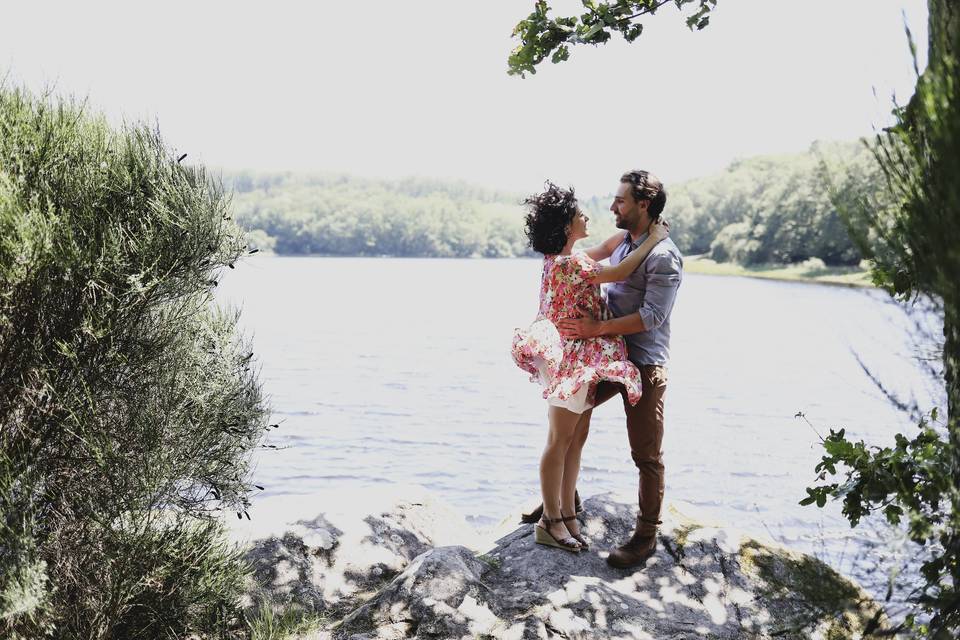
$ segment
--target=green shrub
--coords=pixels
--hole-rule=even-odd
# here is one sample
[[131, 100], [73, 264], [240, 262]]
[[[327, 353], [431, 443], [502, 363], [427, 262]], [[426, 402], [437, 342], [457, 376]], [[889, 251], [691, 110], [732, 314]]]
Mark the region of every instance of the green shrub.
[[224, 635], [236, 619], [243, 568], [235, 552], [224, 543], [218, 516], [225, 511], [244, 511], [249, 504], [248, 459], [264, 433], [267, 412], [246, 345], [235, 335], [236, 313], [218, 310], [212, 303], [216, 274], [246, 252], [241, 231], [228, 219], [226, 197], [200, 168], [181, 165], [154, 130], [138, 125], [116, 130], [75, 104], [0, 85], [0, 637], [147, 638]]

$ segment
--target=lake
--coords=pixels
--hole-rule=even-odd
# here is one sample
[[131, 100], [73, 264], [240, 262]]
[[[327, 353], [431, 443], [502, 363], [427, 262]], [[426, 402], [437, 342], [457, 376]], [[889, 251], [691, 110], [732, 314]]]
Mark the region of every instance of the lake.
[[[479, 527], [492, 526], [517, 507], [537, 501], [539, 456], [546, 436], [546, 409], [538, 389], [510, 359], [513, 328], [529, 323], [536, 313], [541, 263], [538, 259], [464, 260], [286, 257], [253, 256], [222, 277], [218, 298], [242, 308], [241, 327], [252, 341], [279, 429], [271, 433], [271, 442], [285, 448], [258, 453], [255, 481], [267, 488], [259, 497], [384, 484], [421, 484], [455, 507]], [[795, 415], [802, 411], [820, 434], [843, 426], [853, 437], [886, 446], [897, 432], [913, 433], [911, 420], [893, 407], [863, 370], [861, 360], [889, 389], [927, 409], [941, 401], [943, 389], [917, 365], [913, 321], [881, 291], [689, 274], [684, 278], [673, 314], [664, 447], [667, 504], [675, 500], [694, 506], [698, 515], [768, 535], [794, 549], [815, 554], [845, 572], [866, 579], [864, 566], [880, 558], [867, 528], [851, 530], [836, 504], [823, 509], [798, 506], [822, 453], [816, 431]], [[628, 450], [622, 408], [616, 399], [595, 410], [579, 486], [583, 496], [609, 491], [633, 495], [638, 478]]]

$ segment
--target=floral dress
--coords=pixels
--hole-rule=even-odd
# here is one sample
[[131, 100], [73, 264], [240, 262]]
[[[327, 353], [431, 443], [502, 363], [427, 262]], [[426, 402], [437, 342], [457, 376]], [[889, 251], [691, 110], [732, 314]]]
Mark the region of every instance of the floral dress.
[[545, 256], [540, 294], [540, 306], [538, 316], [528, 328], [515, 330], [512, 348], [513, 359], [521, 369], [531, 374], [531, 381], [544, 385], [543, 397], [548, 400], [566, 401], [579, 392], [584, 385], [588, 385], [586, 398], [589, 406], [593, 406], [597, 384], [603, 380], [622, 384], [626, 389], [629, 402], [636, 405], [641, 395], [640, 371], [628, 360], [625, 342], [621, 336], [602, 336], [584, 339], [562, 338], [555, 325], [560, 319], [579, 316], [578, 307], [588, 308], [594, 317], [609, 320], [611, 316], [602, 298], [599, 284], [591, 283], [590, 276], [603, 267], [583, 254], [575, 253], [567, 256], [555, 255]]

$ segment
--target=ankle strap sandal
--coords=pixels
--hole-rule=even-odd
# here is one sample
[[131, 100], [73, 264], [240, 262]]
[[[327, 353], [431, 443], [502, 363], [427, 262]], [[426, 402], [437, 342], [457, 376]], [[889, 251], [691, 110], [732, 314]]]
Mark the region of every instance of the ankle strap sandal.
[[[589, 549], [589, 545], [585, 538], [579, 533], [571, 533], [571, 535], [580, 545], [583, 550]], [[578, 521], [577, 515], [573, 515], [564, 517], [561, 511], [561, 518], [558, 519], [563, 522]]]
[[[551, 534], [546, 527], [544, 527], [538, 522], [534, 528], [534, 539], [535, 543], [558, 548], [573, 552], [579, 552], [582, 546], [574, 536], [568, 536], [558, 539]], [[550, 518], [543, 516], [540, 520], [549, 527], [552, 524], [559, 524], [564, 522], [564, 518]]]

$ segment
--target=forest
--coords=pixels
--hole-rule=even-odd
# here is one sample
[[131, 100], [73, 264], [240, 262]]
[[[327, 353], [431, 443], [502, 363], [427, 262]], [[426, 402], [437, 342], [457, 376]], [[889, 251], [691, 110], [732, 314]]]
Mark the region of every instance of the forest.
[[[325, 174], [244, 171], [223, 174], [225, 188], [233, 191], [232, 210], [236, 221], [250, 233], [250, 240], [257, 248], [285, 255], [447, 257], [517, 257], [533, 255], [523, 237], [523, 194], [488, 189], [462, 182], [416, 178], [380, 180]], [[666, 215], [675, 241], [686, 255], [706, 255], [716, 261], [744, 264], [790, 264], [816, 257], [828, 265], [857, 265], [862, 257], [831, 195], [831, 185], [855, 182], [867, 190], [876, 184], [878, 173], [874, 157], [863, 142], [817, 143], [801, 154], [753, 157], [734, 161], [721, 173], [668, 186]], [[610, 195], [579, 197], [582, 208], [590, 216], [591, 244], [616, 232], [609, 210]], [[542, 185], [531, 185], [531, 193]]]

